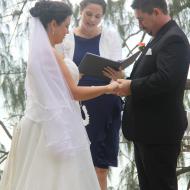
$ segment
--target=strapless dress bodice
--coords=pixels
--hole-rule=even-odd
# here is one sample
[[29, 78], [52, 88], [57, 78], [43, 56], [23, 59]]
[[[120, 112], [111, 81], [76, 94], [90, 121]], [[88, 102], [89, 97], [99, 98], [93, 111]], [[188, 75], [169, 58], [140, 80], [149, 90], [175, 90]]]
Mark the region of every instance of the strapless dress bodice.
[[77, 84], [78, 84], [79, 80], [79, 72], [78, 68], [74, 62], [70, 59], [69, 58], [65, 58], [64, 61], [68, 68], [72, 76], [72, 77]]

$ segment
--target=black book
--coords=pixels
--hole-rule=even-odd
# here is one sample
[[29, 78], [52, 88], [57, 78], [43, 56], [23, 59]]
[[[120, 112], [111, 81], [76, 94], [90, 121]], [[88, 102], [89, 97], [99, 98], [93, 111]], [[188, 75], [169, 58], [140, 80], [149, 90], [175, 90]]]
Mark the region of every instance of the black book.
[[126, 59], [120, 61], [116, 61], [99, 56], [91, 53], [86, 53], [84, 57], [79, 65], [79, 72], [87, 76], [91, 76], [99, 78], [105, 80], [111, 80], [102, 74], [105, 67], [110, 67], [116, 70], [122, 69], [120, 70], [122, 70], [126, 68], [134, 62], [139, 55], [141, 51], [139, 51], [134, 54]]

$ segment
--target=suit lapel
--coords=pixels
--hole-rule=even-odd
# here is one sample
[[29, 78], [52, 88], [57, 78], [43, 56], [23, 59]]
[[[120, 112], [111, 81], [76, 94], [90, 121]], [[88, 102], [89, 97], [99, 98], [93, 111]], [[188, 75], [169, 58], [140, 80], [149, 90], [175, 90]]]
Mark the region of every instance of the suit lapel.
[[161, 38], [166, 32], [166, 31], [170, 29], [171, 27], [176, 26], [176, 25], [175, 21], [172, 20], [170, 21], [164, 26], [163, 27], [158, 33], [156, 37], [150, 40], [149, 42], [142, 52], [142, 53], [138, 59], [135, 63], [133, 69], [131, 73], [130, 78], [133, 78], [134, 75], [136, 70], [137, 70], [138, 66], [142, 63], [142, 59], [146, 54], [149, 48], [151, 48], [152, 50], [152, 48]]
[[130, 78], [133, 77], [133, 73], [134, 74], [136, 69], [140, 63], [142, 58], [146, 55], [147, 52], [150, 47], [151, 41], [152, 41], [151, 39], [145, 48], [144, 48], [141, 54], [138, 59], [135, 63], [131, 74], [130, 77]]

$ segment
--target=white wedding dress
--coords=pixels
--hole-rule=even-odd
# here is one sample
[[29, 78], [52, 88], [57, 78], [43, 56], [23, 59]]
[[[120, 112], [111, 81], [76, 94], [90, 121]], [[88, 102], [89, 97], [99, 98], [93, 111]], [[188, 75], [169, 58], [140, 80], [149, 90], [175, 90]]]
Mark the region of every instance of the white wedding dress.
[[[87, 148], [80, 149], [76, 151], [74, 155], [63, 157], [56, 156], [47, 150], [44, 132], [44, 128], [40, 126], [38, 122], [31, 120], [27, 114], [25, 114], [20, 123], [16, 128], [13, 136], [12, 145], [4, 172], [0, 188], [0, 190], [98, 190], [100, 189], [90, 154], [89, 143], [85, 132], [83, 138], [86, 139], [87, 144]], [[65, 60], [73, 77], [73, 79], [78, 83], [79, 76], [78, 69], [73, 62], [69, 60]], [[77, 101], [76, 103], [76, 109], [80, 109]], [[64, 120], [64, 114], [61, 119]], [[85, 128], [80, 130], [85, 131]], [[72, 123], [72, 119], [70, 122]]]

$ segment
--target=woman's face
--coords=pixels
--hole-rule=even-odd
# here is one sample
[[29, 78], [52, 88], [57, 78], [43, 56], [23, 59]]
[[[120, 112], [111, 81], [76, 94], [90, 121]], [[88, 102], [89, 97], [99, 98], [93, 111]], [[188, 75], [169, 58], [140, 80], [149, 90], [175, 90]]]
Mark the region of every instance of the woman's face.
[[81, 12], [81, 27], [84, 27], [85, 29], [90, 31], [94, 29], [98, 26], [102, 19], [103, 15], [103, 9], [101, 5], [91, 3], [87, 5]]
[[54, 38], [54, 43], [57, 44], [62, 42], [65, 36], [68, 32], [68, 28], [70, 24], [71, 17], [70, 16], [68, 17], [60, 24], [58, 25], [56, 22], [54, 29], [54, 36], [53, 34]]

